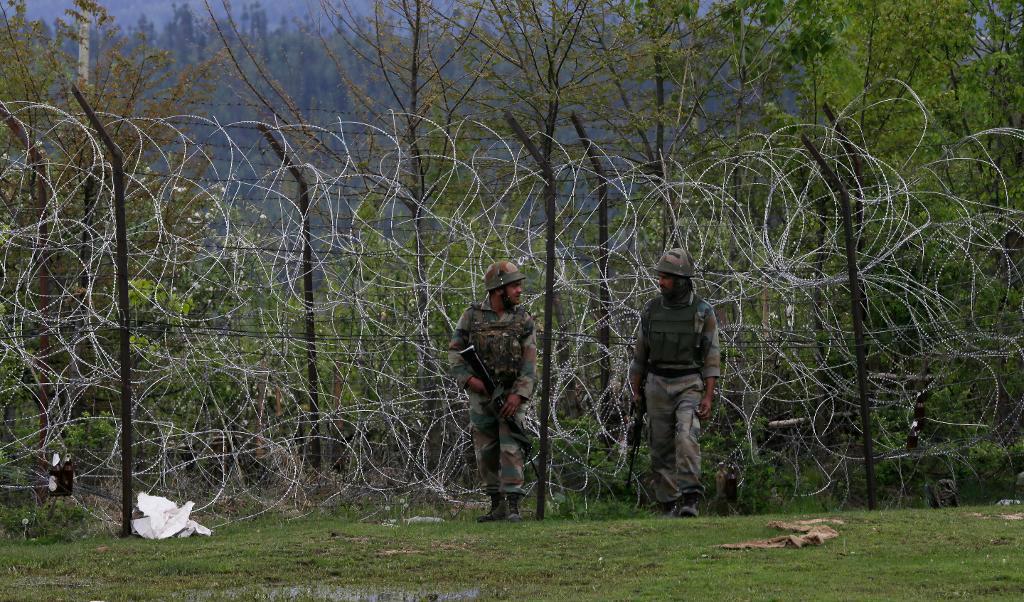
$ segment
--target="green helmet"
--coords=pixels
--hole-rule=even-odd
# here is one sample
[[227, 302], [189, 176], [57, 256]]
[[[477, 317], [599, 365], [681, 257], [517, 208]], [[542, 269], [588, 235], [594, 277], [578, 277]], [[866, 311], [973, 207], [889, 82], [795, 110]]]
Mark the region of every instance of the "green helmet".
[[484, 277], [486, 290], [490, 291], [527, 278], [515, 265], [508, 261], [499, 261], [490, 265], [487, 270]]
[[680, 248], [674, 248], [666, 252], [661, 258], [655, 267], [656, 271], [684, 277], [692, 277], [694, 272], [692, 256], [684, 249]]

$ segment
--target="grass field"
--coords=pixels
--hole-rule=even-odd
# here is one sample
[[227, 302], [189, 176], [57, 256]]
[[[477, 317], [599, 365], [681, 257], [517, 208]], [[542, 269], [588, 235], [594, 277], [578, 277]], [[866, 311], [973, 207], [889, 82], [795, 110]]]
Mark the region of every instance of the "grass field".
[[[558, 600], [841, 600], [1024, 599], [1024, 521], [1002, 518], [1017, 509], [989, 506], [957, 509], [833, 513], [829, 515], [713, 517], [686, 520], [649, 518], [599, 521], [552, 520], [479, 525], [466, 519], [441, 523], [386, 526], [328, 516], [268, 519], [232, 524], [216, 530], [213, 537], [154, 541], [106, 537], [51, 544], [0, 540], [0, 600], [129, 600], [158, 599], [207, 600], [453, 600], [476, 599]], [[719, 544], [779, 535], [766, 524], [774, 519], [827, 517], [841, 518], [840, 535], [821, 546], [792, 549], [734, 551], [717, 548]]]

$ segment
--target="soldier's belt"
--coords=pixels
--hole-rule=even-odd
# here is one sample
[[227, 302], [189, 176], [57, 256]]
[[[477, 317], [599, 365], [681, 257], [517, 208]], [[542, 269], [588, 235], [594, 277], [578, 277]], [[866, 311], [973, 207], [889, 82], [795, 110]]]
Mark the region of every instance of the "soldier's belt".
[[677, 369], [667, 368], [660, 368], [656, 366], [650, 366], [648, 369], [649, 372], [658, 376], [666, 378], [676, 378], [684, 376], [701, 374], [702, 370], [699, 368]]

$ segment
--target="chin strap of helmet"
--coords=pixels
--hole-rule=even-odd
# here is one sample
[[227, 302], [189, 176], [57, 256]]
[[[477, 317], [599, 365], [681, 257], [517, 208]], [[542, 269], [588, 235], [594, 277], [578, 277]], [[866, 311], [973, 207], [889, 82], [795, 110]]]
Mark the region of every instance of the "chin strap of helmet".
[[[515, 306], [514, 302], [508, 297], [507, 292], [507, 284], [503, 284], [501, 288], [501, 299], [503, 306], [506, 310], [512, 310]], [[502, 279], [501, 277], [507, 272], [505, 272], [499, 268], [497, 275], [500, 283]]]

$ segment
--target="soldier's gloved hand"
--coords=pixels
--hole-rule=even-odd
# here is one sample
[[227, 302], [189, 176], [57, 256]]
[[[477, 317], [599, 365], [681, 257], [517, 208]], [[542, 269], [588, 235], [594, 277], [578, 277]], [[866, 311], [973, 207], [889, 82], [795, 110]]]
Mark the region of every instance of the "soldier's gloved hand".
[[520, 395], [511, 392], [508, 396], [500, 411], [500, 416], [503, 418], [509, 418], [514, 416], [523, 399]]
[[467, 381], [467, 388], [468, 388], [481, 395], [487, 395], [486, 387], [483, 381], [475, 376], [471, 376]]

